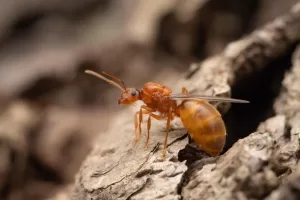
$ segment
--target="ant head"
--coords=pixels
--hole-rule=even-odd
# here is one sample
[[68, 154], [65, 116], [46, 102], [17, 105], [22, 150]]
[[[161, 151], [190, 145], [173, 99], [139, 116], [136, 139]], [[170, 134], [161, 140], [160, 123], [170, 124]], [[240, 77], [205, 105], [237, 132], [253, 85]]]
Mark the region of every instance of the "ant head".
[[137, 89], [133, 88], [126, 88], [125, 84], [124, 83], [121, 79], [107, 72], [104, 72], [102, 73], [118, 81], [123, 85], [121, 86], [112, 80], [108, 79], [100, 74], [97, 73], [89, 70], [84, 71], [89, 74], [93, 75], [111, 84], [118, 88], [122, 91], [121, 96], [118, 102], [118, 104], [129, 104], [133, 103], [139, 99], [140, 95], [139, 91]]
[[138, 100], [139, 98], [139, 94], [140, 94], [138, 90], [134, 88], [127, 88], [121, 95], [120, 100], [119, 98], [118, 104], [131, 104]]

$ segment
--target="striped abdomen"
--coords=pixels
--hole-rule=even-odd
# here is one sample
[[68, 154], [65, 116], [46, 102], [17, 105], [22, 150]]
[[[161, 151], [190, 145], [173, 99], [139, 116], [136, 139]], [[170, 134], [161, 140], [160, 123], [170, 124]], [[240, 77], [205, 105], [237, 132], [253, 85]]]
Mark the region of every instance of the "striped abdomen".
[[225, 125], [222, 119], [220, 114], [212, 105], [205, 101], [199, 100], [186, 100], [181, 103], [178, 107], [178, 113], [184, 126], [187, 130], [193, 140], [198, 144], [201, 149], [205, 151], [209, 154], [214, 157], [218, 155], [222, 151], [225, 144], [226, 136], [226, 130]]

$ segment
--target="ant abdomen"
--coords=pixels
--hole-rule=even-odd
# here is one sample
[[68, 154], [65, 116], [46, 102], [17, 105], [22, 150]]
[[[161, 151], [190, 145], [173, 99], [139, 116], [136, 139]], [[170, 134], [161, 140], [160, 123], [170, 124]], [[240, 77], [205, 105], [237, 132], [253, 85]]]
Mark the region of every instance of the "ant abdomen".
[[226, 138], [226, 128], [220, 114], [212, 105], [205, 101], [201, 100], [184, 100], [178, 107], [178, 113], [184, 126], [187, 130], [191, 137], [200, 148], [209, 154], [214, 157], [218, 155], [222, 151], [225, 144]]

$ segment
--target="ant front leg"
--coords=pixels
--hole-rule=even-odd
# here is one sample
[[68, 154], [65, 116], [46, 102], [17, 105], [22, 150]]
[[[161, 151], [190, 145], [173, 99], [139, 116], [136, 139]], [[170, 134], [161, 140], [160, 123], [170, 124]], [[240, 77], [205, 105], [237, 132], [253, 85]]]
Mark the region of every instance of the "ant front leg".
[[140, 112], [141, 111], [137, 111], [135, 114], [134, 120], [135, 122], [135, 144], [139, 139], [139, 134], [137, 132], [138, 128], [139, 130], [138, 116]]
[[[134, 118], [135, 123], [135, 127], [136, 143], [140, 138], [142, 130], [141, 129], [141, 125], [143, 118], [143, 114], [147, 114], [151, 112], [154, 112], [155, 110], [144, 105], [142, 105], [140, 109], [140, 110], [135, 113], [135, 120]], [[137, 133], [137, 130], [139, 130], [139, 133]]]
[[140, 139], [141, 133], [141, 125], [142, 117], [140, 117], [144, 114], [148, 114], [149, 112], [145, 110], [140, 109], [140, 111], [137, 111], [135, 114], [135, 120], [134, 118], [135, 124], [135, 140], [134, 144], [135, 143]]
[[[140, 109], [139, 118], [139, 130], [141, 135], [141, 128], [142, 118], [143, 112], [145, 112], [145, 114], [152, 113], [150, 112], [154, 112], [156, 111], [152, 108], [148, 107], [144, 105], [142, 105]], [[143, 111], [141, 110], [143, 109], [146, 111]]]

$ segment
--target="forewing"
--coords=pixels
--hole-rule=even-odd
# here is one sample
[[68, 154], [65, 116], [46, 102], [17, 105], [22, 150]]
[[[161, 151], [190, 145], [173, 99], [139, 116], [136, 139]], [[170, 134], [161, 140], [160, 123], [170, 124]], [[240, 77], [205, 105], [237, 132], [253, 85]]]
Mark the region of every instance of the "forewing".
[[224, 97], [209, 96], [201, 95], [196, 95], [176, 94], [172, 94], [168, 96], [170, 97], [168, 98], [175, 100], [204, 100], [212, 102], [223, 102], [240, 103], [250, 103], [250, 102], [246, 100], [236, 99]]

